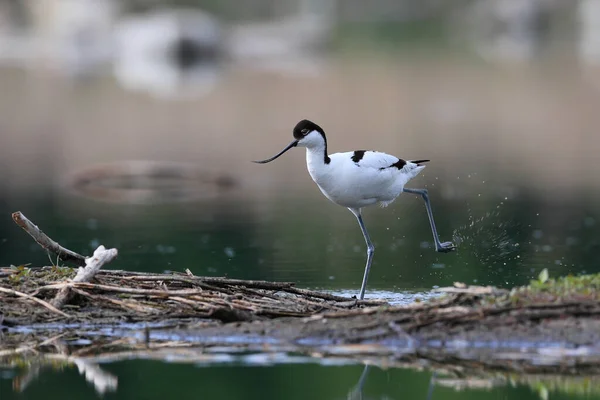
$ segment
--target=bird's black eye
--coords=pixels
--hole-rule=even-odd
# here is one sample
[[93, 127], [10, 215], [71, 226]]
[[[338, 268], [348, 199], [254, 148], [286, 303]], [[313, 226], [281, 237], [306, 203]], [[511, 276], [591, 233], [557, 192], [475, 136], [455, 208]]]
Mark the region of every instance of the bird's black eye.
[[306, 129], [302, 129], [301, 132], [305, 137], [309, 132], [309, 129], [305, 128]]

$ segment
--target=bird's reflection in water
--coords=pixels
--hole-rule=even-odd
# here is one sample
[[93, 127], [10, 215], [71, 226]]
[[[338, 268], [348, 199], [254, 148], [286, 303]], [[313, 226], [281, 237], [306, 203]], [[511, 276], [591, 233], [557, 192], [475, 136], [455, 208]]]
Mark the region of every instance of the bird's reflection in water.
[[348, 400], [363, 400], [363, 388], [369, 373], [371, 366], [366, 364], [362, 373], [357, 383], [348, 394], [347, 397]]
[[426, 400], [431, 400], [432, 398], [433, 393], [435, 385], [436, 373], [434, 370], [430, 378]]
[[[348, 394], [346, 398], [349, 400], [366, 400], [369, 398], [364, 395], [363, 390], [372, 365], [365, 365], [365, 366], [357, 383], [351, 390]], [[434, 371], [431, 376], [429, 381], [427, 393], [426, 400], [431, 400], [435, 386], [436, 372]], [[385, 395], [380, 398], [382, 400], [391, 400], [391, 398]]]

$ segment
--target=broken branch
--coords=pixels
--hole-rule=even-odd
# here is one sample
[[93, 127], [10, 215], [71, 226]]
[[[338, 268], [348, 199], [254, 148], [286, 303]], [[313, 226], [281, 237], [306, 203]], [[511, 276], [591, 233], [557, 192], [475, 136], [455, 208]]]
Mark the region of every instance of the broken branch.
[[51, 311], [60, 315], [67, 318], [71, 316], [59, 310], [52, 305], [43, 300], [40, 299], [25, 293], [21, 292], [11, 289], [0, 287], [0, 292], [8, 293], [13, 295], [31, 300], [38, 303], [45, 307]]
[[69, 261], [81, 266], [85, 265], [85, 257], [77, 253], [63, 247], [49, 237], [19, 211], [12, 213], [12, 217], [15, 223], [28, 233], [42, 248], [55, 254], [62, 260], [68, 262]]
[[[79, 268], [76, 276], [73, 280], [74, 283], [81, 283], [90, 281], [101, 268], [105, 264], [111, 262], [118, 254], [117, 249], [106, 249], [101, 244], [94, 252], [93, 256], [85, 259], [86, 268]], [[55, 307], [59, 308], [66, 304], [72, 295], [69, 284], [60, 290], [52, 301], [52, 303]]]

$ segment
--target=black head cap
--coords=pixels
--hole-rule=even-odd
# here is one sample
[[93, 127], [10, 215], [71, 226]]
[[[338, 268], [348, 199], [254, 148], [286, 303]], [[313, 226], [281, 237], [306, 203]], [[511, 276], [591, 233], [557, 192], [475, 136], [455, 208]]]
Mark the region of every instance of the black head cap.
[[316, 124], [311, 121], [304, 119], [297, 123], [293, 131], [293, 135], [295, 139], [299, 140], [311, 132], [315, 130], [319, 132], [324, 136], [325, 134], [322, 128]]

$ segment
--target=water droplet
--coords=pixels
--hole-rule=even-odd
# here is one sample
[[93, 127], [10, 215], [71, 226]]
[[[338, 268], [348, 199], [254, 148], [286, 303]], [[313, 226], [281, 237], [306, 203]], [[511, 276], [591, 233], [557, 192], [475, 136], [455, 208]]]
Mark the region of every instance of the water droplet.
[[229, 258], [234, 258], [236, 254], [233, 248], [231, 247], [225, 247], [224, 250], [225, 255]]
[[98, 227], [98, 220], [93, 218], [91, 218], [86, 221], [86, 225], [88, 229], [92, 230], [96, 230]]
[[594, 226], [596, 222], [594, 218], [590, 216], [586, 217], [585, 217], [583, 222], [586, 227], [590, 227]]
[[97, 249], [100, 245], [100, 243], [98, 239], [93, 239], [89, 242], [89, 246], [93, 249]]
[[532, 236], [536, 239], [541, 239], [543, 236], [543, 231], [538, 229], [539, 230], [534, 230]]

